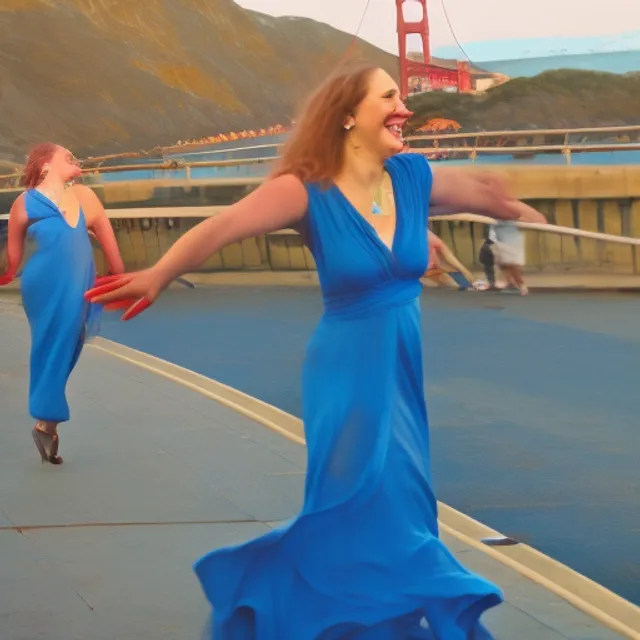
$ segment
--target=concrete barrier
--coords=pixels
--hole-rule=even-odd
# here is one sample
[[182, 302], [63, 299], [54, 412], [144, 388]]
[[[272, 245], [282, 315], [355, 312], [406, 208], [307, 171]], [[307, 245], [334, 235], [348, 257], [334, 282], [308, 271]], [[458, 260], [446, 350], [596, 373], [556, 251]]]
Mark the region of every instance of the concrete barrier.
[[[233, 180], [140, 181], [98, 185], [95, 189], [109, 211], [127, 269], [139, 269], [154, 263], [178, 238], [201, 220], [219, 213], [221, 209], [242, 198], [260, 183], [260, 179], [237, 179]], [[640, 166], [583, 167], [526, 167], [505, 165], [490, 168], [506, 179], [515, 195], [545, 214], [551, 223], [581, 229], [640, 238]], [[538, 232], [526, 232], [527, 270], [555, 272], [578, 271], [640, 274], [640, 248]], [[227, 247], [210, 258], [202, 267], [201, 272], [251, 270], [302, 271], [316, 269], [313, 258], [296, 233], [285, 231], [247, 240]], [[483, 240], [484, 226], [476, 223], [434, 221], [430, 226], [450, 247], [468, 268], [478, 267], [478, 253]], [[7, 203], [20, 192], [0, 192], [0, 213], [8, 211]], [[103, 269], [104, 261], [100, 251], [95, 250], [99, 268]], [[487, 170], [474, 166], [467, 171]]]

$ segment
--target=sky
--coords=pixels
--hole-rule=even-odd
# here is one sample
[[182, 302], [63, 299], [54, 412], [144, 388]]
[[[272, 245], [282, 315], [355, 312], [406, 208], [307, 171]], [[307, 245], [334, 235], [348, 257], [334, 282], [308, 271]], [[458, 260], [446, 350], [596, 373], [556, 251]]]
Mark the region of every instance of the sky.
[[[550, 42], [551, 49], [557, 49], [557, 43], [569, 38], [577, 38], [574, 47], [588, 47], [592, 36], [605, 37], [608, 48], [635, 49], [640, 37], [640, 15], [639, 0], [539, 0], [530, 3], [524, 0], [427, 0], [430, 24], [432, 51], [455, 44], [443, 10], [444, 3], [457, 38], [463, 45], [480, 42], [540, 38], [561, 39]], [[288, 15], [308, 17], [331, 25], [345, 32], [355, 33], [368, 0], [235, 0], [240, 6], [276, 16]], [[395, 0], [369, 0], [369, 5], [359, 36], [385, 50], [397, 54], [396, 13]], [[419, 6], [405, 9], [405, 18], [413, 18], [421, 13]], [[638, 32], [627, 38], [611, 37], [630, 32]]]

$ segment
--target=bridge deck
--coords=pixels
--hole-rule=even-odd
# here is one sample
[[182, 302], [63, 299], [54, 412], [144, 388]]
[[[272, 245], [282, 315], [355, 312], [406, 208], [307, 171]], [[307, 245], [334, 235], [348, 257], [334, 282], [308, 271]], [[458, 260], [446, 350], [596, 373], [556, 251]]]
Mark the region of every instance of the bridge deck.
[[[30, 422], [26, 410], [28, 331], [16, 299], [0, 302], [0, 405], [2, 409], [2, 445], [0, 449], [0, 555], [3, 564], [0, 585], [0, 623], [3, 639], [91, 640], [179, 638], [198, 638], [209, 611], [191, 568], [193, 561], [211, 549], [260, 534], [274, 522], [293, 516], [300, 505], [305, 459], [304, 449], [231, 410], [183, 386], [89, 347], [69, 385], [73, 419], [61, 429], [61, 452], [67, 460], [61, 469], [41, 464], [29, 436]], [[466, 565], [502, 585], [508, 602], [486, 617], [498, 640], [611, 639], [619, 637], [553, 594], [482, 553], [445, 534], [446, 541]]]

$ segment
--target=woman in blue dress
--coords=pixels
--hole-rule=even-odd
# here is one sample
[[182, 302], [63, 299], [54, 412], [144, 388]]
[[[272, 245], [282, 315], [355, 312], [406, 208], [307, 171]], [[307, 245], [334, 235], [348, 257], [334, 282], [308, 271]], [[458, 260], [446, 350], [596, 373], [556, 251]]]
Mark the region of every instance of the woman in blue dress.
[[[427, 415], [424, 397], [419, 312], [420, 280], [427, 264], [427, 222], [430, 209], [472, 211], [506, 219], [516, 218], [516, 203], [497, 180], [454, 170], [432, 170], [423, 155], [403, 153], [402, 128], [409, 116], [393, 79], [381, 69], [364, 65], [335, 75], [311, 98], [289, 141], [276, 174], [244, 199], [185, 234], [155, 266], [88, 292], [89, 300], [131, 305], [122, 317], [127, 320], [151, 304], [176, 276], [196, 269], [213, 253], [232, 242], [285, 228], [298, 228], [316, 259], [325, 311], [308, 346], [303, 373], [303, 415], [308, 453], [304, 507], [295, 520], [253, 541], [211, 552], [197, 562], [194, 569], [213, 608], [212, 634], [215, 640], [395, 640], [414, 638], [449, 640], [478, 640], [491, 637], [479, 620], [485, 609], [501, 603], [500, 589], [463, 568], [439, 539], [436, 499], [432, 489]], [[373, 214], [374, 196], [386, 171], [392, 180], [395, 213]]]
[[66, 186], [82, 173], [79, 164], [68, 149], [49, 143], [42, 143], [33, 149], [27, 161], [22, 178], [26, 191], [17, 198], [10, 211], [7, 248], [8, 268], [0, 283], [5, 285], [14, 279], [23, 258], [25, 239], [33, 240], [34, 249], [27, 261], [21, 277], [21, 294], [31, 333], [29, 411], [36, 422], [31, 433], [43, 461], [60, 465], [58, 425], [69, 420], [69, 409], [65, 393], [67, 381], [78, 360], [85, 340], [95, 329], [99, 307], [85, 301], [84, 294], [94, 283], [96, 275], [90, 233], [94, 235], [102, 247], [110, 270], [118, 275], [124, 268], [112, 228], [102, 205], [91, 189], [83, 185]]

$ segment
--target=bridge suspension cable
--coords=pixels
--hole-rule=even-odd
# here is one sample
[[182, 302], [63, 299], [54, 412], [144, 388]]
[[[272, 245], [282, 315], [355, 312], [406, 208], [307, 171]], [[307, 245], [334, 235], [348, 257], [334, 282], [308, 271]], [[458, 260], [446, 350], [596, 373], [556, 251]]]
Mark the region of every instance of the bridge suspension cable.
[[341, 58], [336, 66], [338, 67], [347, 60], [351, 52], [354, 47], [357, 40], [365, 18], [369, 8], [371, 0], [366, 0], [362, 14], [358, 25], [356, 30], [353, 35], [350, 42]]
[[449, 29], [458, 47], [463, 54], [465, 56], [469, 63], [472, 63], [470, 56], [469, 56], [459, 40], [456, 34], [449, 16], [445, 0], [441, 0], [441, 3], [443, 10], [445, 18], [449, 27]]

